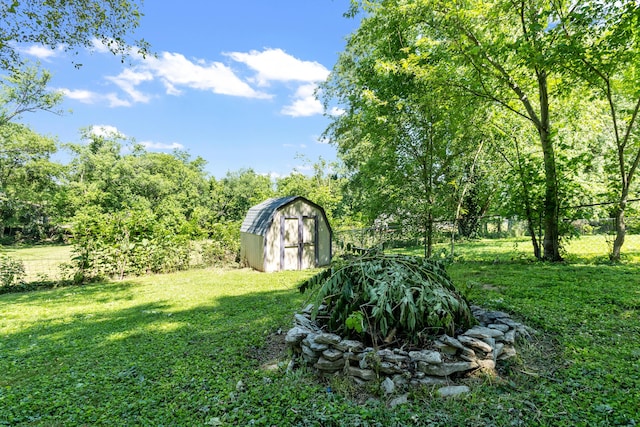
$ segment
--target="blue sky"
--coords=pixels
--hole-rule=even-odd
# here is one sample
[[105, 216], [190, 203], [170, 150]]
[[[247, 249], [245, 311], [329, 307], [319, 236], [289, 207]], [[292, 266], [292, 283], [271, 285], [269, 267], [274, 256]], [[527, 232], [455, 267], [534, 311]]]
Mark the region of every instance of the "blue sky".
[[[44, 112], [24, 115], [21, 120], [40, 133], [56, 137], [62, 142], [80, 142], [80, 128], [90, 128], [97, 132], [118, 132], [143, 144], [150, 150], [169, 152], [176, 147], [208, 161], [207, 171], [218, 178], [241, 168], [253, 168], [256, 172], [276, 176], [288, 175], [293, 169], [305, 172], [305, 159], [314, 162], [321, 156], [329, 161], [335, 158], [335, 148], [319, 140], [329, 121], [313, 96], [314, 87], [327, 76], [345, 45], [346, 38], [359, 25], [356, 20], [342, 17], [349, 6], [349, 0], [234, 0], [184, 0], [180, 2], [148, 0], [144, 3], [142, 23], [133, 36], [147, 40], [157, 56], [145, 59], [133, 56], [124, 63], [97, 44], [92, 52], [81, 51], [78, 55], [34, 46], [24, 46], [23, 54], [37, 60], [54, 74], [50, 87], [65, 92], [64, 116], [57, 116]], [[72, 61], [83, 64], [80, 69], [74, 68]]]

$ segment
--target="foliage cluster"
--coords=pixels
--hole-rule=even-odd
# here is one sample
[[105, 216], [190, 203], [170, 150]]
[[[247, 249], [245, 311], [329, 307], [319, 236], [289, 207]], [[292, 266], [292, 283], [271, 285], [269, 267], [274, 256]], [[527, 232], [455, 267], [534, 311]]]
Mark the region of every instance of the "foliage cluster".
[[393, 0], [353, 1], [350, 15], [360, 18], [358, 29], [351, 34], [321, 93], [327, 110], [339, 107], [345, 114], [335, 115], [324, 136], [334, 144], [349, 173], [349, 190], [369, 224], [383, 215], [425, 230], [425, 252], [431, 256], [435, 221], [457, 222], [460, 235], [473, 236], [479, 220], [487, 213], [526, 219], [534, 256], [539, 259], [561, 261], [560, 237], [567, 231], [564, 220], [576, 219], [570, 206], [590, 205], [579, 213], [586, 218], [615, 217], [616, 236], [610, 258], [618, 261], [626, 232], [625, 215], [630, 200], [638, 197], [637, 169], [640, 164], [640, 84], [638, 68], [640, 53], [640, 6], [633, 0], [613, 2], [583, 1], [437, 0], [405, 1]]
[[4, 254], [0, 254], [0, 290], [7, 288], [15, 287], [21, 285], [23, 281], [25, 273], [24, 265], [21, 261]]
[[74, 281], [80, 282], [105, 278], [117, 278], [122, 279], [126, 276], [183, 270], [189, 267], [190, 243], [186, 237], [167, 227], [148, 209], [143, 210], [128, 210], [111, 214], [102, 214], [95, 212], [83, 212], [76, 217], [73, 232], [74, 255], [71, 260], [77, 269]]
[[[466, 300], [458, 293], [442, 264], [432, 260], [402, 255], [372, 254], [336, 262], [330, 268], [317, 274], [301, 285], [301, 291], [311, 288], [315, 295], [313, 317], [322, 324], [326, 323], [329, 329], [344, 336], [356, 337], [376, 346], [399, 342], [419, 345], [442, 333], [453, 335], [456, 331], [468, 329], [474, 321]], [[321, 319], [320, 313], [326, 315], [327, 319]]]
[[[498, 262], [455, 262], [446, 269], [456, 284], [469, 287], [472, 303], [504, 311], [537, 330], [531, 343], [518, 342], [519, 358], [501, 367], [500, 377], [478, 376], [463, 380], [473, 391], [458, 399], [440, 399], [430, 386], [410, 391], [407, 403], [391, 409], [388, 404], [396, 395], [386, 396], [377, 383], [361, 388], [337, 379], [322, 382], [305, 370], [286, 373], [286, 359], [279, 358], [283, 336], [274, 332], [290, 328], [292, 311], [304, 305], [304, 297], [296, 289], [315, 272], [285, 272], [266, 275], [248, 270], [198, 270], [98, 284], [0, 296], [0, 372], [0, 425], [216, 425], [366, 426], [463, 425], [472, 427], [525, 425], [628, 426], [640, 423], [639, 396], [640, 301], [634, 285], [638, 265], [552, 265], [527, 262], [510, 262], [502, 259]], [[485, 258], [493, 259], [490, 245], [484, 244]]]

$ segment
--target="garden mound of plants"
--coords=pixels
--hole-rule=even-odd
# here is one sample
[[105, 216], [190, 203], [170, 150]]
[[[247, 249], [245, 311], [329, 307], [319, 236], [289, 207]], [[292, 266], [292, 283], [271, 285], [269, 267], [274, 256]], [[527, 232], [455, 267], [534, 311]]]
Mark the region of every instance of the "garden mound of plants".
[[355, 258], [338, 260], [329, 268], [308, 279], [300, 287], [301, 293], [310, 290], [314, 299], [312, 318], [318, 325], [327, 327], [329, 331], [350, 339], [356, 339], [375, 347], [403, 344], [419, 348], [442, 334], [454, 335], [473, 326], [476, 322], [466, 300], [458, 291], [441, 263], [432, 260], [410, 256], [375, 253]]

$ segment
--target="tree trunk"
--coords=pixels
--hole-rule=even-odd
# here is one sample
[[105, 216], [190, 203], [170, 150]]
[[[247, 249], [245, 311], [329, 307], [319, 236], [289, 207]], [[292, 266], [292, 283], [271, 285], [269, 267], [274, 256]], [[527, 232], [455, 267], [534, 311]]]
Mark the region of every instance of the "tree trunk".
[[539, 135], [543, 153], [545, 173], [544, 227], [543, 252], [543, 259], [549, 261], [562, 261], [559, 250], [559, 209], [558, 190], [554, 148], [550, 129], [548, 92], [546, 71], [542, 70], [537, 72], [540, 101], [540, 122], [538, 128]]
[[621, 249], [624, 243], [626, 234], [625, 215], [625, 210], [627, 202], [625, 195], [620, 202], [616, 213], [615, 220], [616, 237], [613, 244], [612, 252], [609, 256], [611, 261], [615, 262], [619, 262], [621, 257]]
[[425, 225], [424, 248], [424, 254], [425, 258], [431, 258], [433, 250], [433, 217], [431, 212], [429, 210], [427, 221]]

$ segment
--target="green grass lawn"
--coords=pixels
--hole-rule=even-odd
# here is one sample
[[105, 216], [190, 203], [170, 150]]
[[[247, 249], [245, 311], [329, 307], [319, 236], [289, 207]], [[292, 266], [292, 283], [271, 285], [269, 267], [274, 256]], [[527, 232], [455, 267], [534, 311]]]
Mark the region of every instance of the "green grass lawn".
[[248, 270], [210, 269], [132, 279], [125, 281], [0, 295], [0, 425], [58, 426], [95, 425], [340, 426], [349, 425], [372, 426], [504, 426], [523, 425], [586, 426], [637, 425], [640, 421], [640, 265], [631, 263], [623, 265], [579, 264], [550, 265], [523, 261], [475, 261], [457, 262], [447, 268], [455, 281], [474, 303], [508, 312], [538, 331], [531, 342], [520, 342], [518, 359], [502, 366], [499, 379], [484, 374], [464, 380], [473, 391], [460, 399], [447, 400], [435, 397], [432, 388], [411, 391], [408, 403], [392, 409], [376, 385], [365, 388], [366, 394], [343, 382], [321, 383], [309, 372], [265, 368], [265, 363], [278, 355], [282, 335], [273, 335], [276, 330], [290, 328], [292, 313], [304, 303], [306, 297], [297, 292], [297, 284], [314, 272], [259, 273]]

